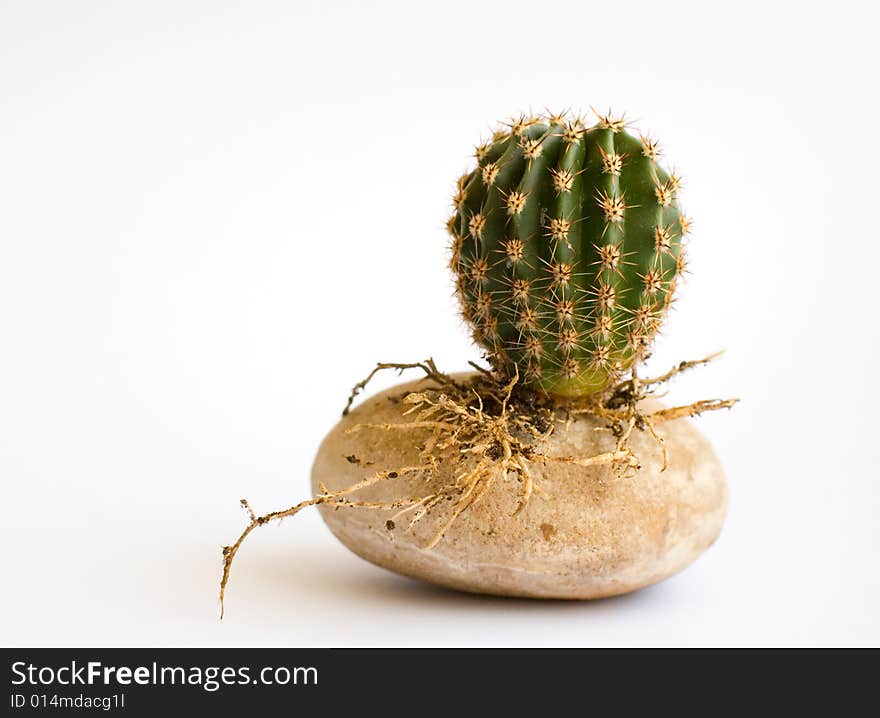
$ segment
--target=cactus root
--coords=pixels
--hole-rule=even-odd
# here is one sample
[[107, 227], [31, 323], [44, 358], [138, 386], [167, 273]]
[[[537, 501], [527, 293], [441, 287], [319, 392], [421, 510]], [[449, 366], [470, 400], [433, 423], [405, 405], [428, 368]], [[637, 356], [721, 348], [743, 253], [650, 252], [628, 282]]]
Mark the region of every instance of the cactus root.
[[[710, 362], [717, 354], [699, 360], [682, 362], [658, 377], [641, 379], [633, 367], [628, 376], [600, 396], [562, 402], [524, 388], [517, 374], [509, 378], [473, 364], [479, 373], [461, 380], [439, 371], [432, 359], [416, 363], [380, 363], [352, 391], [342, 415], [347, 415], [355, 398], [378, 372], [388, 370], [420, 369], [432, 385], [402, 397], [407, 421], [390, 424], [355, 424], [349, 431], [394, 431], [427, 433], [418, 463], [411, 466], [386, 467], [343, 489], [331, 491], [322, 486], [321, 493], [286, 509], [257, 516], [245, 498], [240, 501], [250, 521], [233, 545], [223, 547], [223, 564], [219, 598], [223, 617], [225, 592], [235, 555], [249, 534], [259, 526], [298, 514], [303, 508], [322, 504], [348, 508], [397, 511], [385, 524], [390, 536], [404, 517], [407, 530], [430, 514], [432, 507], [451, 500], [452, 508], [424, 548], [428, 551], [437, 545], [462, 514], [480, 501], [500, 476], [517, 475], [520, 495], [515, 513], [521, 511], [540, 487], [535, 483], [529, 466], [537, 462], [560, 462], [583, 466], [612, 465], [621, 477], [638, 472], [639, 460], [629, 446], [629, 438], [635, 430], [647, 431], [660, 445], [667, 466], [666, 446], [654, 427], [663, 422], [732, 407], [739, 399], [704, 400], [645, 413], [638, 406], [642, 400], [655, 395], [657, 388], [684, 371]], [[587, 413], [603, 419], [616, 440], [614, 450], [591, 456], [551, 456], [541, 451], [552, 432], [560, 430], [577, 415]], [[460, 463], [455, 480], [435, 493], [383, 502], [359, 500], [355, 494], [368, 487], [406, 475], [433, 473], [440, 455], [449, 455], [450, 450]]]

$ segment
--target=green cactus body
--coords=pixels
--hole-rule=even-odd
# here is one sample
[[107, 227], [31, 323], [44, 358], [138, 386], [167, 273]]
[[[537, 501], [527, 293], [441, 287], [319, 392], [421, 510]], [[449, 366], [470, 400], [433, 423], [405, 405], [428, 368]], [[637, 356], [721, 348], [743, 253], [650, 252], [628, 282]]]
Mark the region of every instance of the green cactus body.
[[494, 367], [508, 376], [517, 371], [526, 385], [548, 394], [577, 398], [602, 391], [644, 354], [672, 300], [676, 280], [685, 266], [681, 242], [690, 225], [677, 206], [678, 178], [659, 167], [655, 142], [627, 133], [623, 121], [600, 116], [597, 125], [586, 129], [581, 119], [553, 116], [518, 120], [476, 151], [478, 166], [459, 180], [454, 214], [447, 225], [453, 238], [451, 263], [464, 316]]

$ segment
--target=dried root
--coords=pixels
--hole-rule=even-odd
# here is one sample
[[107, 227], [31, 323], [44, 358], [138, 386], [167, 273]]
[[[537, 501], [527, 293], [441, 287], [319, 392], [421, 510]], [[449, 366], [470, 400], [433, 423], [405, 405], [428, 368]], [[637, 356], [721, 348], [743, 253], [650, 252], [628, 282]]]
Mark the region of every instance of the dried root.
[[[379, 371], [388, 370], [420, 369], [433, 385], [402, 397], [407, 420], [401, 423], [357, 424], [348, 431], [419, 431], [428, 434], [416, 465], [378, 471], [346, 488], [330, 491], [321, 485], [319, 494], [284, 510], [257, 516], [245, 499], [241, 503], [248, 513], [249, 523], [234, 544], [223, 548], [223, 569], [220, 588], [221, 615], [232, 563], [244, 540], [257, 526], [295, 515], [305, 507], [322, 504], [340, 507], [397, 511], [385, 523], [390, 533], [404, 517], [409, 530], [442, 502], [452, 502], [449, 513], [424, 548], [434, 548], [463, 513], [478, 503], [496, 482], [515, 475], [521, 486], [515, 514], [521, 511], [540, 487], [536, 486], [529, 464], [550, 461], [586, 467], [609, 465], [621, 476], [633, 475], [640, 465], [628, 442], [634, 430], [646, 431], [662, 447], [664, 471], [668, 464], [668, 451], [655, 426], [664, 422], [733, 406], [738, 399], [705, 400], [646, 413], [639, 410], [639, 402], [655, 394], [656, 388], [684, 371], [711, 361], [717, 354], [701, 360], [682, 362], [661, 376], [641, 380], [634, 368], [629, 376], [600, 397], [589, 402], [559, 404], [521, 388], [518, 375], [503, 378], [484, 368], [464, 383], [439, 371], [432, 359], [412, 364], [381, 363], [362, 381], [355, 385], [342, 414], [347, 415], [355, 398]], [[617, 441], [613, 450], [593, 456], [552, 456], [544, 452], [548, 439], [557, 426], [580, 414], [590, 414], [605, 421]], [[365, 488], [406, 475], [436, 475], [438, 456], [450, 453], [459, 457], [455, 479], [438, 491], [427, 495], [384, 502], [358, 500], [350, 496]]]

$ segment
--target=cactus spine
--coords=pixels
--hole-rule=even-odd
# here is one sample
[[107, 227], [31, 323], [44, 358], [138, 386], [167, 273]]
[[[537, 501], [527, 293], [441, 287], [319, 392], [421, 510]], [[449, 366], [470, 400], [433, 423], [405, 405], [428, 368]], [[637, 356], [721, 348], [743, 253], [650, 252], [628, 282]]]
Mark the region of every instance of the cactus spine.
[[558, 115], [518, 119], [476, 150], [477, 168], [460, 178], [448, 227], [453, 239], [451, 263], [464, 316], [495, 369], [510, 376], [516, 371], [527, 386], [556, 396], [579, 397], [603, 391], [623, 372], [643, 357], [672, 301], [676, 280], [685, 267], [681, 240], [690, 227], [677, 205], [678, 178], [658, 165], [656, 142], [627, 133], [623, 120], [600, 115], [597, 124], [587, 129], [581, 119]]

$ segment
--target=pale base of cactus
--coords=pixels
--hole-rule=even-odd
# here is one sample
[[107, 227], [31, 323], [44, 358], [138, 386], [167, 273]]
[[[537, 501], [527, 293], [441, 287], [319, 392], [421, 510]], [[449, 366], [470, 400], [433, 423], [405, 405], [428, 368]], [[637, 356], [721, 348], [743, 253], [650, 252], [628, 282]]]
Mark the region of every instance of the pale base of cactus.
[[[645, 403], [663, 383], [685, 370], [712, 360], [715, 355], [702, 360], [682, 362], [662, 376], [642, 380], [635, 372], [603, 394], [578, 401], [561, 401], [523, 389], [516, 378], [500, 377], [486, 369], [467, 376], [440, 373], [432, 360], [411, 364], [379, 364], [366, 379], [355, 385], [344, 412], [377, 372], [388, 369], [420, 369], [427, 378], [418, 389], [402, 397], [404, 421], [374, 425], [354, 424], [349, 431], [399, 432], [422, 447], [417, 461], [408, 466], [382, 466], [354, 484], [331, 490], [319, 485], [317, 495], [289, 508], [259, 516], [242, 500], [251, 521], [233, 545], [225, 547], [220, 595], [221, 608], [234, 557], [245, 539], [256, 526], [294, 515], [307, 506], [322, 505], [337, 508], [395, 512], [385, 525], [389, 533], [410, 528], [436, 514], [443, 513], [423, 548], [435, 548], [462, 514], [478, 504], [500, 478], [517, 477], [517, 512], [522, 510], [541, 486], [535, 482], [531, 468], [538, 461], [587, 467], [606, 466], [620, 476], [634, 476], [639, 470], [639, 459], [630, 444], [634, 432], [646, 432], [662, 449], [661, 473], [668, 464], [667, 446], [655, 426], [664, 422], [733, 406], [737, 400], [707, 400], [681, 406], [645, 410]], [[588, 415], [600, 421], [614, 439], [606, 450], [589, 455], [561, 456], [547, 451], [549, 437], [579, 415]], [[363, 490], [405, 476], [429, 476], [437, 471], [439, 461], [448, 461], [451, 454], [459, 462], [448, 485], [421, 494], [379, 501], [363, 499]], [[441, 505], [449, 510], [431, 512]], [[360, 459], [353, 455], [348, 461], [356, 462]]]

